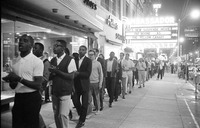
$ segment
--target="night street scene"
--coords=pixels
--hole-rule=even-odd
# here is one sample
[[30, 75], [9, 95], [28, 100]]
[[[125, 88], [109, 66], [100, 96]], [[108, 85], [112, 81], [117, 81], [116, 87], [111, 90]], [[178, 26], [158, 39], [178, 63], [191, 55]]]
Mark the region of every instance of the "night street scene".
[[1, 128], [200, 128], [200, 0], [1, 0]]

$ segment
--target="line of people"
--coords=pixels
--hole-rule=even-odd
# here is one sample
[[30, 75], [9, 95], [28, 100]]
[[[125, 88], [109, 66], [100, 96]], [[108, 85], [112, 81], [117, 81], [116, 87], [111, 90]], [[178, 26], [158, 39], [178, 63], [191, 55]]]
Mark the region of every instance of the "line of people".
[[[45, 92], [45, 101], [49, 101], [49, 87], [51, 87], [52, 106], [54, 114], [55, 123], [57, 128], [69, 128], [69, 114], [71, 118], [73, 113], [70, 113], [70, 106], [72, 100], [77, 111], [79, 118], [76, 128], [84, 126], [87, 115], [92, 111], [96, 111], [96, 114], [103, 110], [103, 102], [105, 93], [107, 92], [109, 97], [109, 107], [111, 108], [114, 100], [117, 101], [119, 96], [122, 94], [122, 99], [125, 99], [125, 95], [132, 93], [132, 89], [136, 81], [140, 88], [145, 86], [145, 82], [155, 74], [155, 64], [147, 61], [141, 58], [138, 61], [130, 59], [129, 53], [120, 53], [119, 61], [114, 52], [110, 52], [110, 57], [107, 59], [104, 58], [103, 54], [99, 54], [99, 49], [88, 50], [87, 47], [83, 45], [79, 47], [79, 53], [74, 53], [70, 56], [69, 50], [66, 46], [66, 42], [63, 40], [56, 40], [53, 46], [53, 51], [56, 56], [49, 61], [47, 59], [43, 54], [44, 49], [44, 45], [39, 42], [34, 43], [34, 39], [28, 35], [22, 35], [19, 40], [19, 47], [20, 55], [12, 65], [12, 70], [9, 75], [3, 78], [6, 81], [10, 83], [10, 87], [16, 90], [14, 104], [12, 111], [13, 120], [12, 123], [13, 128], [38, 128], [36, 127], [44, 128], [45, 126], [44, 122], [40, 114], [39, 115], [42, 103], [41, 96], [44, 90]], [[87, 52], [89, 57], [86, 56]]]

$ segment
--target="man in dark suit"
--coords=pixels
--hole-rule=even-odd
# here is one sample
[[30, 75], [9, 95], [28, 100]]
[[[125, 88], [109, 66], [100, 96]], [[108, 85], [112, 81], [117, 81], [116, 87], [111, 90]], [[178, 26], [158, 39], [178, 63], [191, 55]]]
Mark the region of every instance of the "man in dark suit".
[[105, 63], [106, 77], [106, 85], [109, 97], [109, 107], [112, 107], [112, 105], [114, 94], [115, 84], [118, 68], [118, 63], [116, 59], [114, 58], [115, 54], [114, 52], [110, 52], [110, 57], [108, 60], [107, 58]]
[[[76, 107], [79, 117], [80, 115], [79, 119], [78, 124], [77, 123], [76, 128], [80, 128], [80, 127], [84, 126], [87, 113], [88, 104], [89, 88], [90, 82], [89, 78], [92, 70], [92, 60], [85, 56], [85, 55], [87, 52], [87, 47], [83, 45], [79, 47], [79, 52], [78, 71], [76, 72], [75, 73], [74, 85], [75, 89], [75, 97], [74, 95], [73, 100], [74, 106]], [[82, 102], [80, 102], [80, 98], [82, 95]]]

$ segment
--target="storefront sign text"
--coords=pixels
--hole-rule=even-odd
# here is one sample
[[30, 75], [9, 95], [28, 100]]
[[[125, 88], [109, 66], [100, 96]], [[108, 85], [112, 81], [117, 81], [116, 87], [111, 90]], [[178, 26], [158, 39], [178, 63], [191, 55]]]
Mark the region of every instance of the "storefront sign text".
[[115, 33], [116, 39], [123, 40], [121, 41], [125, 40], [124, 36], [121, 35], [117, 33], [116, 34]]
[[106, 21], [106, 24], [115, 29], [118, 29], [118, 24], [113, 21], [115, 20], [111, 18], [111, 17], [110, 15]]
[[88, 6], [93, 9], [96, 10], [97, 10], [97, 4], [96, 4], [89, 0], [84, 0], [83, 2]]
[[132, 20], [131, 19], [131, 24], [138, 25], [154, 24], [171, 24], [175, 23], [175, 21], [174, 17], [151, 17], [149, 18], [136, 18]]

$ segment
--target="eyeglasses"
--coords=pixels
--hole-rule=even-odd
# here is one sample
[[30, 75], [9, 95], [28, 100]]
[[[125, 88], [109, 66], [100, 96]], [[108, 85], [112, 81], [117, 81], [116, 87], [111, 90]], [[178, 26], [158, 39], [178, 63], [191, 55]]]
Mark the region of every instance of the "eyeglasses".
[[62, 45], [56, 44], [55, 43], [54, 47], [58, 47], [61, 46], [62, 48]]
[[89, 56], [93, 56], [95, 54], [88, 54]]

